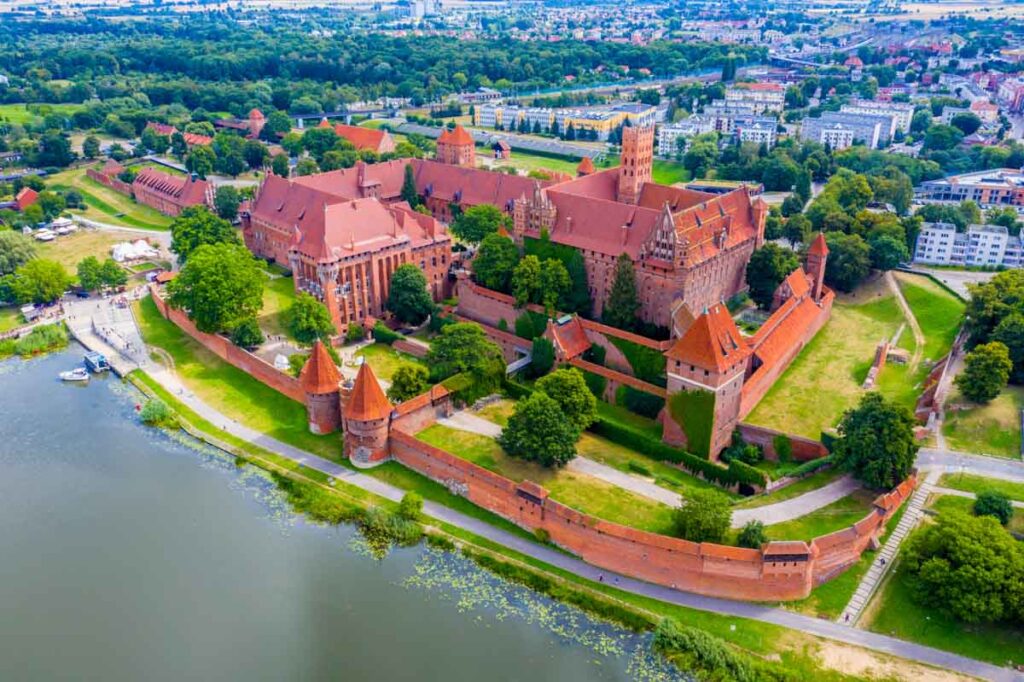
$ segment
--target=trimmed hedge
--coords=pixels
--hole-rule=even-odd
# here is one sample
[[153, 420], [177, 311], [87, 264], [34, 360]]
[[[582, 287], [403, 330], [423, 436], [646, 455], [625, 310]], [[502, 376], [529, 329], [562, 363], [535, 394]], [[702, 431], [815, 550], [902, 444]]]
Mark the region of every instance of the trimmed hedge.
[[373, 337], [375, 341], [389, 345], [393, 344], [394, 342], [405, 338], [404, 336], [390, 329], [382, 321], [377, 321], [373, 328]]
[[533, 392], [531, 388], [525, 385], [512, 380], [507, 377], [503, 383], [503, 389], [510, 399], [517, 400], [530, 396]]
[[835, 455], [828, 455], [828, 456], [813, 460], [808, 461], [790, 471], [788, 475], [792, 477], [804, 477], [833, 464], [835, 461]]
[[617, 388], [615, 396], [616, 404], [624, 407], [634, 413], [648, 418], [655, 419], [665, 404], [665, 399], [626, 385], [621, 385]]
[[758, 469], [737, 461], [733, 462], [726, 468], [654, 439], [632, 428], [600, 416], [588, 430], [609, 440], [639, 452], [659, 461], [665, 461], [680, 465], [690, 473], [701, 476], [707, 481], [727, 487], [739, 484], [762, 487], [767, 483], [766, 475]]
[[584, 378], [587, 386], [590, 391], [597, 399], [601, 400], [607, 386], [607, 378], [589, 371], [583, 371]]
[[635, 376], [640, 380], [663, 387], [667, 386], [666, 367], [666, 359], [661, 351], [634, 343], [622, 338], [611, 336], [605, 336], [625, 356], [631, 367]]

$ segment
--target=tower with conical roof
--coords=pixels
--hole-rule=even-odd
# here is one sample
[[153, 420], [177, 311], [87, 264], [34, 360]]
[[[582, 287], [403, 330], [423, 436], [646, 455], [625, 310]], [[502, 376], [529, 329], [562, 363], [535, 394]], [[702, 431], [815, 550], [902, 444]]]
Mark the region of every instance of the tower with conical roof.
[[351, 392], [348, 396], [342, 409], [344, 434], [344, 453], [355, 466], [372, 466], [388, 458], [388, 440], [390, 421], [393, 407], [387, 398], [369, 364], [364, 362], [359, 369]]
[[312, 433], [325, 434], [337, 431], [341, 424], [339, 389], [340, 375], [337, 368], [322, 342], [317, 340], [309, 357], [299, 374], [299, 381], [305, 394], [309, 428]]
[[811, 281], [811, 293], [815, 302], [820, 302], [823, 292], [825, 271], [829, 250], [823, 233], [819, 232], [809, 248], [806, 259], [805, 270]]
[[475, 167], [476, 157], [474, 138], [461, 125], [457, 125], [451, 130], [445, 129], [437, 139], [436, 144], [436, 160], [442, 163], [472, 168]]

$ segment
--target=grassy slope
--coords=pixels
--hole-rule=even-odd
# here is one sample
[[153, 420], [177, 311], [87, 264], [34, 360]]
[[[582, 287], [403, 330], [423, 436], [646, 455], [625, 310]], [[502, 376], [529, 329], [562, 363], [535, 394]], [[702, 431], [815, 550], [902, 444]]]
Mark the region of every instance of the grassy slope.
[[970, 492], [977, 494], [984, 491], [994, 491], [1003, 493], [1012, 500], [1024, 501], [1024, 483], [1020, 483], [961, 473], [962, 474], [944, 474], [939, 481], [939, 486]]
[[74, 188], [82, 194], [88, 209], [84, 210], [73, 209], [71, 212], [93, 220], [115, 225], [144, 229], [167, 230], [172, 219], [149, 207], [137, 203], [129, 197], [113, 190], [87, 177], [84, 167], [55, 174], [47, 179], [48, 185], [57, 188]]
[[775, 492], [747, 498], [734, 506], [739, 509], [755, 508], [788, 500], [799, 496], [822, 487], [840, 477], [844, 473], [836, 468], [827, 468], [804, 478]]
[[258, 317], [259, 324], [264, 333], [270, 335], [288, 335], [285, 326], [284, 314], [296, 297], [293, 281], [290, 277], [278, 277], [269, 279], [265, 283], [263, 294], [263, 307]]
[[151, 299], [147, 298], [136, 305], [135, 311], [145, 340], [149, 344], [164, 349], [174, 358], [176, 375], [204, 402], [251, 428], [258, 430], [277, 439], [337, 461], [341, 455], [341, 440], [337, 435], [320, 436], [309, 433], [305, 407], [261, 383], [246, 373], [221, 360], [160, 315]]
[[370, 364], [376, 376], [386, 381], [391, 381], [395, 371], [403, 364], [423, 364], [423, 361], [409, 354], [398, 352], [388, 345], [380, 343], [376, 343], [360, 349], [356, 354], [357, 357], [364, 357], [366, 362]]
[[770, 540], [802, 540], [806, 541], [850, 526], [864, 518], [871, 509], [875, 495], [869, 491], [861, 490], [840, 499], [833, 503], [794, 520], [766, 526], [766, 532]]
[[[1024, 409], [1024, 386], [1009, 386], [994, 400], [987, 405], [975, 406], [962, 410], [947, 410], [943, 425], [943, 432], [950, 448], [954, 449], [1016, 459], [1021, 457], [1020, 411]], [[949, 403], [970, 404], [961, 395], [956, 395]]]
[[923, 357], [926, 361], [935, 361], [948, 353], [960, 327], [961, 319], [965, 306], [963, 302], [928, 278], [906, 273], [895, 273], [898, 283], [925, 336], [925, 345]]

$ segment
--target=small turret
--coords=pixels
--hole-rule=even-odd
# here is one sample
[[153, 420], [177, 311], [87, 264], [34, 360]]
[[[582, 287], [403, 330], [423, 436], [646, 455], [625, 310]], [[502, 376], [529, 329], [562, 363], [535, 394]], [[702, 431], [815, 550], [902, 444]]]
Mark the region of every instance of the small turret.
[[391, 415], [393, 407], [382, 390], [369, 364], [365, 362], [360, 366], [351, 392], [348, 396], [343, 409], [344, 425], [344, 451], [349, 460], [357, 466], [372, 466], [386, 460], [388, 456], [388, 439]]
[[309, 428], [312, 433], [323, 434], [334, 432], [339, 428], [341, 422], [339, 384], [341, 377], [332, 359], [321, 341], [316, 340], [312, 352], [301, 371], [299, 381], [305, 393]]
[[811, 291], [813, 299], [817, 302], [821, 300], [823, 292], [825, 272], [829, 250], [823, 233], [819, 232], [808, 250], [806, 259], [805, 270], [811, 281], [812, 287]]

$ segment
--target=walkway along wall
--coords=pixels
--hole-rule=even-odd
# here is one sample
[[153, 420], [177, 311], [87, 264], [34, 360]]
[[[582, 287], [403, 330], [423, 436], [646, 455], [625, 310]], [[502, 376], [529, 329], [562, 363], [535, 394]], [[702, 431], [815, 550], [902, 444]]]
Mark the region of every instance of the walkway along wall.
[[415, 410], [417, 418], [408, 422], [401, 416], [392, 422], [389, 440], [390, 456], [401, 464], [446, 486], [450, 491], [531, 531], [544, 530], [554, 543], [600, 568], [684, 591], [725, 598], [753, 601], [786, 601], [807, 598], [813, 587], [831, 578], [857, 561], [864, 550], [876, 543], [884, 524], [912, 492], [916, 481], [914, 475], [890, 493], [879, 497], [870, 513], [854, 526], [807, 542], [801, 541], [771, 542], [759, 550], [688, 541], [634, 529], [586, 515], [550, 499], [546, 490], [530, 481], [515, 482], [417, 439], [412, 433], [424, 427], [437, 408], [425, 409], [430, 402], [422, 401], [424, 408]]
[[306, 404], [306, 396], [298, 380], [278, 370], [257, 356], [236, 346], [224, 337], [199, 331], [183, 311], [170, 307], [160, 295], [159, 288], [151, 283], [150, 290], [153, 301], [161, 315], [176, 325], [183, 331], [226, 362], [247, 373], [268, 386], [304, 405]]

